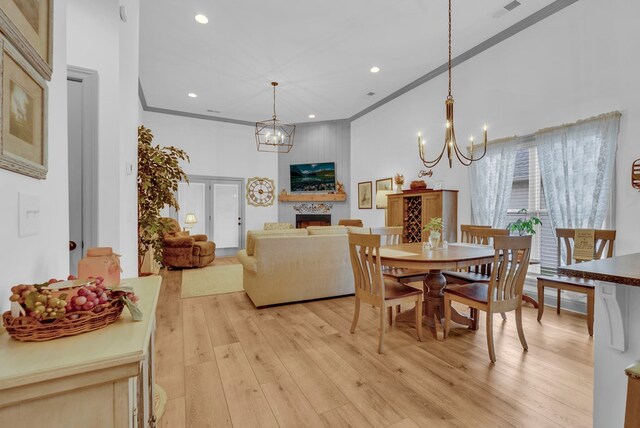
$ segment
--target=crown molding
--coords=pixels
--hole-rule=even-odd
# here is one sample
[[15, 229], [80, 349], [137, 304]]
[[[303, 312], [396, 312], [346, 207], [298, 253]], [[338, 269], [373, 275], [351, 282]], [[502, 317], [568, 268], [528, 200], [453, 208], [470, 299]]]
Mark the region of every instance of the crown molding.
[[[452, 67], [457, 66], [502, 42], [573, 4], [580, 0], [557, 0], [511, 26], [452, 59]], [[445, 63], [434, 69], [366, 108], [348, 118], [324, 121], [295, 123], [298, 125], [307, 125], [343, 121], [351, 122], [379, 108], [406, 93], [428, 82], [448, 70], [448, 64]], [[139, 79], [138, 86], [139, 97], [143, 110], [152, 112], [199, 119], [237, 124], [255, 127], [255, 123], [243, 120], [206, 115], [149, 106], [146, 100], [142, 86]]]

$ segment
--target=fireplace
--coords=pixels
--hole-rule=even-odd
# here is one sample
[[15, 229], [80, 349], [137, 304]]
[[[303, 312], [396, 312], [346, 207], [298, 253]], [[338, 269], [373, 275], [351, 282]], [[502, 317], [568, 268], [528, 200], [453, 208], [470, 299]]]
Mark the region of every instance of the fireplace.
[[331, 226], [331, 214], [296, 214], [296, 228], [305, 228], [309, 226]]

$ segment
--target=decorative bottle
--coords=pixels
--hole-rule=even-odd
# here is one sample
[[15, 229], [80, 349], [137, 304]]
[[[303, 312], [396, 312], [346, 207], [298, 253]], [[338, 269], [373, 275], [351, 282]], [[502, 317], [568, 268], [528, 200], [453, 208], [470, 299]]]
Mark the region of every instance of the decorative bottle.
[[119, 255], [113, 252], [112, 247], [96, 247], [87, 249], [86, 256], [78, 263], [78, 277], [82, 279], [102, 277], [106, 286], [116, 286], [120, 284], [120, 277], [121, 271]]

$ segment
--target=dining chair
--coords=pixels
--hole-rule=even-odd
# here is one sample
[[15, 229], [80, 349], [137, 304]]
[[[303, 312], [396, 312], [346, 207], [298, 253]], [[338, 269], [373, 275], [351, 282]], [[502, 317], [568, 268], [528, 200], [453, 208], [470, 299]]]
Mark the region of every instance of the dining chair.
[[[540, 275], [537, 279], [538, 309], [538, 321], [540, 321], [544, 312], [544, 294], [545, 288], [557, 288], [557, 303], [556, 310], [559, 315], [561, 306], [561, 294], [562, 290], [571, 291], [587, 295], [587, 324], [589, 335], [593, 336], [594, 311], [595, 293], [595, 281], [559, 275]], [[556, 228], [557, 246], [557, 260], [558, 266], [567, 265], [574, 263], [578, 263], [587, 260], [575, 260], [573, 256], [574, 254], [574, 238], [576, 229]], [[616, 230], [594, 230], [594, 253], [593, 260], [613, 257], [614, 244], [616, 235]], [[563, 255], [563, 245], [564, 247], [564, 258]]]
[[471, 228], [491, 228], [491, 226], [489, 225], [474, 225], [462, 224], [464, 225], [460, 225], [461, 234], [461, 238], [460, 242], [463, 243], [469, 243], [471, 242], [470, 231]]
[[[466, 270], [461, 272], [449, 271], [443, 272], [448, 284], [463, 284], [475, 282], [489, 282], [492, 268], [490, 262], [489, 264], [470, 266]], [[483, 245], [492, 245], [494, 236], [508, 236], [510, 232], [506, 229], [500, 229], [485, 227], [470, 227], [467, 232], [467, 243]]]
[[415, 323], [418, 341], [422, 341], [422, 310], [423, 294], [422, 290], [413, 288], [396, 281], [389, 277], [383, 275], [382, 266], [380, 260], [380, 248], [381, 236], [349, 233], [350, 258], [354, 275], [355, 291], [355, 310], [350, 332], [354, 333], [358, 323], [361, 301], [380, 309], [379, 320], [379, 339], [378, 352], [382, 354], [386, 323], [387, 312], [395, 305], [415, 302]]
[[493, 337], [493, 314], [515, 311], [516, 324], [519, 338], [524, 350], [528, 349], [522, 326], [522, 297], [524, 284], [529, 263], [531, 248], [531, 236], [494, 236], [494, 244], [495, 252], [493, 264], [495, 268], [491, 272], [491, 278], [489, 283], [472, 283], [444, 289], [444, 304], [445, 320], [444, 333], [446, 338], [449, 333], [451, 321], [451, 302], [456, 301], [486, 313], [486, 331], [489, 356], [492, 363], [496, 361]]

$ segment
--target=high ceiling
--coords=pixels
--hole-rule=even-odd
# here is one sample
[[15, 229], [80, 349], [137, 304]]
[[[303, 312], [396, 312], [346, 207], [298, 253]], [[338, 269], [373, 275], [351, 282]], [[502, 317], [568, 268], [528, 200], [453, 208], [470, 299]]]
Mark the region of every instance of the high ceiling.
[[[254, 122], [270, 118], [272, 113], [271, 81], [278, 81], [277, 112], [281, 120], [297, 123], [310, 121], [308, 114], [316, 114], [316, 121], [348, 118], [446, 62], [447, 56], [447, 0], [332, 0], [312, 1], [290, 0], [243, 0], [223, 1], [201, 0], [141, 0], [140, 79], [147, 104], [152, 107]], [[521, 5], [498, 18], [493, 16], [512, 0], [453, 0], [453, 56], [458, 55], [550, 4], [553, 0], [520, 0]], [[202, 13], [210, 19], [207, 25], [198, 24], [193, 17]], [[373, 75], [369, 69], [377, 65], [381, 71]], [[188, 93], [197, 93], [197, 98], [188, 97]]]

